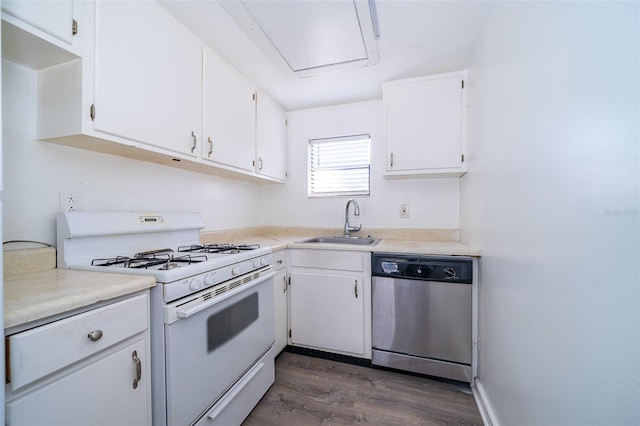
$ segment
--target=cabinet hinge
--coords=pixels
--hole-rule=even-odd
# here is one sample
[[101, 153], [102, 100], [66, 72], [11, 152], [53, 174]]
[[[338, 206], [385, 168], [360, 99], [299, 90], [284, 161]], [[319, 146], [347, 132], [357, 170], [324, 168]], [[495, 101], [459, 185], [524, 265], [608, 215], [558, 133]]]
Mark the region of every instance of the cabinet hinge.
[[90, 117], [93, 122], [95, 118], [95, 104], [92, 104], [90, 108]]
[[255, 101], [256, 99], [256, 95], [254, 92], [252, 95], [252, 100]]
[[72, 22], [72, 35], [77, 35], [78, 31], [78, 24], [77, 20], [73, 19]]
[[464, 80], [462, 80], [461, 83], [461, 89], [464, 89]]
[[461, 161], [463, 164], [464, 160], [464, 154], [462, 154], [461, 157]]
[[288, 120], [285, 120], [285, 126], [288, 126]]
[[289, 338], [293, 337], [292, 336], [292, 333], [290, 328], [289, 330]]

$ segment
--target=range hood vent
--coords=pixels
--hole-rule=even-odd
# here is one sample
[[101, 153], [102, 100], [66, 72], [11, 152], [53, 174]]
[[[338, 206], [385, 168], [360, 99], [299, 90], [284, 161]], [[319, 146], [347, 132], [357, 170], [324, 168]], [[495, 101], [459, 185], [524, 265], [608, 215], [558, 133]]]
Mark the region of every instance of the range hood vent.
[[218, 0], [222, 6], [277, 67], [287, 74], [303, 77], [329, 72], [376, 64], [379, 59], [377, 40], [378, 34], [374, 0], [311, 0], [303, 1], [281, 0]]

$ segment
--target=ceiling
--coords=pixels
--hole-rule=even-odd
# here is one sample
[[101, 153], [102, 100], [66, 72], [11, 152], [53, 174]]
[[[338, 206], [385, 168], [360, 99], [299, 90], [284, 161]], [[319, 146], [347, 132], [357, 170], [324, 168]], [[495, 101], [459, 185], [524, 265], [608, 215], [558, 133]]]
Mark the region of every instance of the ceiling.
[[[379, 60], [376, 64], [307, 77], [302, 77], [283, 72], [252, 40], [216, 0], [161, 0], [160, 4], [241, 73], [288, 111], [382, 98], [382, 82], [459, 70], [467, 68], [476, 42], [484, 28], [493, 8], [494, 1], [375, 0], [380, 36], [378, 40]], [[272, 3], [282, 9], [282, 4], [306, 2], [322, 3], [336, 0], [260, 0], [262, 5]]]

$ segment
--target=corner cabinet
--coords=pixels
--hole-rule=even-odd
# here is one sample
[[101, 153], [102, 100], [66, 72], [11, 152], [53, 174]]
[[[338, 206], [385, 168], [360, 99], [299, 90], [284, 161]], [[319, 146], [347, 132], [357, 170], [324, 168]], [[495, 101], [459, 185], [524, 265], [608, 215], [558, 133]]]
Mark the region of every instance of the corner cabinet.
[[259, 92], [257, 95], [256, 136], [256, 173], [265, 177], [284, 182], [287, 176], [286, 169], [286, 143], [287, 137], [286, 120], [286, 116], [283, 110], [273, 101], [263, 94]]
[[278, 105], [258, 90], [234, 69], [211, 50], [204, 49], [204, 125], [202, 158], [224, 168], [249, 172], [273, 181], [284, 182], [286, 178], [285, 163], [286, 137], [286, 119], [285, 114]]
[[432, 177], [459, 177], [467, 171], [467, 92], [465, 86], [467, 71], [454, 72], [424, 77], [383, 83], [383, 136], [385, 148], [385, 178]]
[[145, 292], [111, 304], [7, 336], [8, 370], [5, 404], [6, 425], [38, 424], [57, 425], [105, 425], [124, 424], [151, 425], [150, 345], [149, 328], [149, 291]]
[[292, 249], [290, 253], [290, 345], [298, 346], [362, 358], [371, 359], [371, 291], [370, 252]]

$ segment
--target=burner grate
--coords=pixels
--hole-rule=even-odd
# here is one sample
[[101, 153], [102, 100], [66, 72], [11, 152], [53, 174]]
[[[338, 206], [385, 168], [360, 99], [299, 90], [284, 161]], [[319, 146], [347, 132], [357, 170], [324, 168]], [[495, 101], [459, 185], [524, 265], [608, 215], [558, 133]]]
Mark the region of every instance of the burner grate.
[[238, 253], [242, 251], [254, 250], [260, 248], [260, 244], [243, 244], [239, 245], [227, 244], [209, 244], [207, 245], [198, 245], [184, 246], [178, 247], [178, 252], [196, 252], [200, 253], [223, 254], [233, 254]]
[[176, 257], [171, 249], [162, 249], [136, 253], [133, 258], [123, 256], [119, 256], [112, 258], [92, 259], [92, 266], [117, 267], [137, 269], [147, 269], [156, 267], [160, 270], [168, 270], [177, 268], [183, 266], [208, 260], [207, 255], [191, 255], [189, 254]]

